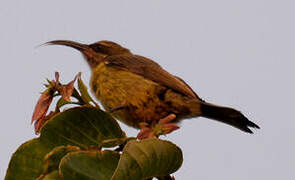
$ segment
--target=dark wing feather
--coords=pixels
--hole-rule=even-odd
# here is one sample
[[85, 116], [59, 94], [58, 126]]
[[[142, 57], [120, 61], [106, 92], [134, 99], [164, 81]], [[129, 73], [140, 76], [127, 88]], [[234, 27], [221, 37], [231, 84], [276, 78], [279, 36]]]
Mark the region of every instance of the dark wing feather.
[[127, 54], [129, 55], [115, 55], [106, 57], [104, 61], [108, 65], [117, 67], [131, 72], [142, 76], [155, 82], [172, 89], [185, 95], [189, 97], [198, 99], [202, 101], [192, 89], [181, 79], [173, 75], [166, 71], [158, 64], [150, 59], [141, 56], [135, 55], [131, 55]]

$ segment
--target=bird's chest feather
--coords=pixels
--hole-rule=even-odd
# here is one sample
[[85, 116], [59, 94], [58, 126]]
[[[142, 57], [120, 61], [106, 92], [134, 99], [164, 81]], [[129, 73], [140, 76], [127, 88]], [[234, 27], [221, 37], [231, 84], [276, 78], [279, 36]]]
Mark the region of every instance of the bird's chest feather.
[[93, 91], [98, 99], [99, 99], [106, 110], [110, 110], [116, 108], [121, 107], [123, 108], [113, 113], [117, 118], [129, 125], [136, 127], [138, 124], [138, 122], [156, 120], [168, 115], [167, 109], [168, 105], [162, 100], [160, 96], [167, 91], [167, 88], [160, 85], [154, 82], [143, 77], [130, 72], [113, 67], [110, 67], [102, 63], [98, 67], [93, 70], [91, 81], [91, 86]]

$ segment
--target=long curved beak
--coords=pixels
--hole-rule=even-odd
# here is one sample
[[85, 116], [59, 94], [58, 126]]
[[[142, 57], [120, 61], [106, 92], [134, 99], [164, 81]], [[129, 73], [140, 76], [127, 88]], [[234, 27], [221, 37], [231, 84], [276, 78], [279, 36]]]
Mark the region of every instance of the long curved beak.
[[65, 40], [53, 40], [55, 41], [50, 41], [45, 43], [45, 45], [62, 45], [71, 47], [78, 50], [82, 52], [84, 52], [89, 49], [89, 46], [85, 44], [82, 44], [77, 42]]
[[53, 40], [55, 41], [50, 41], [44, 44], [45, 45], [62, 45], [66, 46], [71, 47], [79, 51], [84, 55], [85, 59], [89, 65], [91, 69], [95, 68], [101, 61], [105, 56], [105, 55], [98, 53], [94, 53], [90, 46], [89, 45], [76, 42], [67, 40]]

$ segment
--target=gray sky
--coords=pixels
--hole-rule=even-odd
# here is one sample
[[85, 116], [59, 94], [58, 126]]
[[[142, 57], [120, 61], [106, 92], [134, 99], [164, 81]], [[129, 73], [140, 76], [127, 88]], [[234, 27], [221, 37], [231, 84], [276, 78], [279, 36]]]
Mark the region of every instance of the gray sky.
[[[31, 1], [12, 0], [0, 2], [0, 27], [1, 107], [2, 122], [0, 128], [0, 179], [3, 179], [10, 157], [19, 145], [35, 136], [30, 122], [33, 109], [46, 78], [52, 79], [55, 71], [59, 71], [63, 82], [71, 80], [77, 72], [81, 71], [87, 84], [90, 74], [90, 70], [80, 54], [72, 49], [59, 46], [36, 48], [34, 47], [49, 40], [66, 39], [89, 43], [104, 39], [116, 41], [129, 48], [135, 53], [152, 58], [170, 72], [183, 78], [206, 101], [239, 109], [251, 120], [260, 125], [262, 129], [255, 131], [254, 135], [246, 134], [229, 126], [203, 118], [188, 119], [181, 123], [181, 129], [166, 137], [181, 147], [184, 153], [184, 162], [182, 168], [175, 173], [176, 179], [196, 179], [259, 180], [264, 179], [275, 180], [280, 179], [289, 180], [294, 179], [295, 155], [294, 105], [295, 25], [295, 1], [287, 0], [250, 0], [246, 1], [228, 0], [187, 1], [157, 0], [140, 1], [136, 0], [112, 1], [61, 1], [57, 0], [45, 1]], [[133, 136], [138, 132], [123, 125], [128, 135]]]

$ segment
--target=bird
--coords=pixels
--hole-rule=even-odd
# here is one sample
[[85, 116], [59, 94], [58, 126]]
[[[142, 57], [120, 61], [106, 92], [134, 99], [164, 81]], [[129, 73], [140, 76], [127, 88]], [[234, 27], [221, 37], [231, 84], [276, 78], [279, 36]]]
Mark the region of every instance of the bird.
[[[164, 69], [156, 62], [146, 57], [134, 54], [128, 49], [114, 42], [105, 40], [100, 41], [90, 44], [85, 44], [68, 40], [56, 40], [45, 43], [48, 45], [61, 45], [73, 48], [81, 52], [92, 71], [91, 75], [90, 86], [92, 91], [103, 106], [105, 110], [109, 111], [115, 118], [132, 127], [141, 129], [143, 138], [154, 136], [150, 129], [158, 124], [168, 124], [168, 129], [172, 127], [173, 130], [178, 128], [177, 123], [182, 120], [197, 117], [203, 117], [215, 120], [224, 123], [248, 133], [254, 133], [250, 128], [254, 128], [261, 129], [258, 125], [246, 118], [241, 112], [230, 107], [221, 106], [209, 103], [200, 98], [186, 82], [180, 78], [168, 72]], [[148, 135], [145, 134], [148, 127]]]

